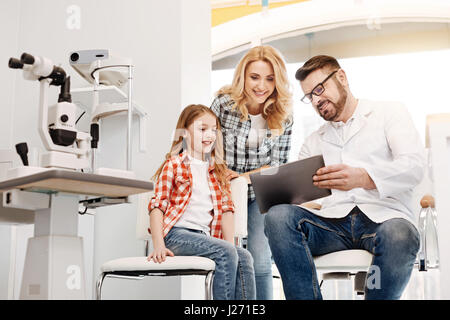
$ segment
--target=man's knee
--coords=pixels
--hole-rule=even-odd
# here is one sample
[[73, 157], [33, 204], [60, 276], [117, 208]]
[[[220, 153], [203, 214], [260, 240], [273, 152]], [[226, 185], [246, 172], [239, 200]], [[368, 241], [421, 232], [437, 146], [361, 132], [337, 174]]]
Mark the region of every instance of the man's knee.
[[377, 231], [377, 236], [384, 238], [384, 240], [393, 246], [401, 250], [406, 250], [410, 252], [417, 253], [419, 249], [420, 245], [420, 238], [417, 230], [414, 225], [405, 219], [395, 218], [386, 221], [382, 223]]
[[276, 205], [271, 207], [266, 214], [264, 225], [265, 225], [265, 231], [266, 235], [271, 234], [276, 234], [281, 231], [280, 229], [284, 228], [290, 219], [291, 214], [294, 209], [292, 205], [288, 204], [282, 204]]

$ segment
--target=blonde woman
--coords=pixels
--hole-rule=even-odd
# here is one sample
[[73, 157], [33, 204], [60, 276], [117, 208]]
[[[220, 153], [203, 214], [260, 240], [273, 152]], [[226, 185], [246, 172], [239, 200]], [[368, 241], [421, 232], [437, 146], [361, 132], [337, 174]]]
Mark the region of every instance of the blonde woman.
[[228, 168], [227, 178], [230, 180], [241, 175], [247, 178], [249, 183], [248, 206], [248, 231], [247, 248], [253, 256], [256, 281], [257, 299], [265, 300], [273, 298], [272, 271], [272, 262], [270, 249], [267, 239], [264, 234], [264, 215], [260, 214], [249, 178], [249, 174], [270, 166], [277, 166], [287, 162], [291, 144], [292, 122], [292, 96], [286, 70], [285, 64], [281, 55], [276, 49], [270, 46], [257, 46], [248, 51], [237, 65], [232, 83], [220, 89], [211, 106], [212, 110], [219, 118], [223, 134], [225, 157]]

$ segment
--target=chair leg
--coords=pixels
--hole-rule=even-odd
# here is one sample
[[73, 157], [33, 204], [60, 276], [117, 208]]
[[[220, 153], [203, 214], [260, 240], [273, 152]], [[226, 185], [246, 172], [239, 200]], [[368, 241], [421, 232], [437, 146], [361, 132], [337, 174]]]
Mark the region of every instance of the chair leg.
[[[208, 272], [205, 278], [205, 299], [208, 300], [213, 300], [213, 287], [214, 271], [209, 271], [211, 272]], [[97, 280], [96, 284], [95, 299], [96, 300], [101, 300], [101, 294], [103, 282], [107, 275], [107, 273], [101, 273]], [[132, 277], [128, 277], [126, 278], [130, 278]], [[139, 279], [141, 279], [140, 276]]]
[[101, 273], [96, 283], [95, 300], [101, 300], [101, 292], [104, 278], [106, 277], [106, 273]]
[[205, 278], [205, 299], [208, 300], [213, 300], [213, 285], [214, 271], [209, 271]]
[[357, 272], [355, 275], [354, 282], [354, 286], [355, 290], [358, 295], [364, 295], [366, 282], [367, 274], [367, 272]]

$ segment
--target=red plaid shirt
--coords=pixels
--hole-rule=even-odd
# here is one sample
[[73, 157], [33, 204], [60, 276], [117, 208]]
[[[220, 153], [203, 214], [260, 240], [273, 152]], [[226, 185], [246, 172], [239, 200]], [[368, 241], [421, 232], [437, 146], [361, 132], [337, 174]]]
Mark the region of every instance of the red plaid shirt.
[[[192, 177], [187, 152], [174, 156], [167, 160], [155, 185], [155, 192], [150, 201], [148, 208], [150, 213], [154, 208], [158, 208], [164, 213], [163, 220], [163, 235], [166, 236], [169, 231], [177, 222], [184, 212], [190, 199], [192, 192]], [[232, 200], [221, 189], [214, 171], [214, 166], [212, 163], [209, 168], [208, 184], [211, 191], [213, 206], [213, 218], [210, 227], [210, 235], [217, 238], [223, 238], [222, 234], [221, 225], [222, 213], [229, 211], [234, 212], [234, 206]], [[231, 195], [230, 189], [228, 184], [228, 191]]]

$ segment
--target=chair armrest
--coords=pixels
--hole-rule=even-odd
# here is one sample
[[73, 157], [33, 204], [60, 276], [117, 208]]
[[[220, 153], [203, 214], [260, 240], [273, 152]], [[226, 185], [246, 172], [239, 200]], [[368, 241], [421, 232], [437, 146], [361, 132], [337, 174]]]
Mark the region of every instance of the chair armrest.
[[242, 238], [247, 236], [247, 228], [248, 192], [248, 187], [247, 180], [243, 177], [239, 177], [231, 180], [231, 193], [232, 199], [235, 209], [234, 217], [235, 219], [235, 237], [240, 237]]
[[148, 209], [148, 205], [150, 200], [154, 193], [153, 190], [152, 192], [142, 193], [137, 196], [137, 215], [136, 217], [137, 221], [136, 226], [136, 234], [138, 239], [143, 240], [151, 240], [151, 236], [148, 231], [148, 229], [150, 226], [150, 221]]
[[311, 201], [310, 202], [306, 202], [301, 204], [301, 206], [303, 206], [310, 209], [314, 209], [321, 210], [321, 204]]

